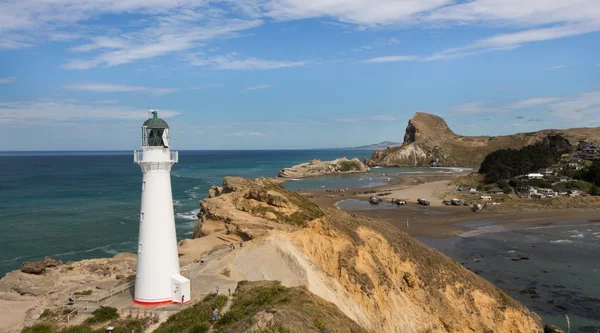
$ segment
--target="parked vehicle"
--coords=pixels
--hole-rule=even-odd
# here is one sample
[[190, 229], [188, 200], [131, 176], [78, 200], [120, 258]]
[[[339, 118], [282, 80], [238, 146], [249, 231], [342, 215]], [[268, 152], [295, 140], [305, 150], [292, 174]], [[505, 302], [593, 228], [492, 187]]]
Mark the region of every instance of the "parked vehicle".
[[379, 204], [381, 200], [381, 199], [375, 196], [371, 196], [373, 197], [370, 197], [369, 202], [372, 204]]

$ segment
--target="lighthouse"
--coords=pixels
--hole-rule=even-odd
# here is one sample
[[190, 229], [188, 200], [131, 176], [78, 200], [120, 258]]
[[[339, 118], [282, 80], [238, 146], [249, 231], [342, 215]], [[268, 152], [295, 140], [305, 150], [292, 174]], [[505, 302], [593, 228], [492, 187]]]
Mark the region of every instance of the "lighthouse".
[[169, 137], [169, 126], [163, 119], [159, 118], [157, 111], [152, 111], [152, 117], [144, 122], [142, 126], [142, 147], [141, 151], [134, 150], [134, 162], [140, 166], [143, 173], [141, 204], [139, 223], [139, 238], [138, 242], [134, 302], [143, 305], [156, 305], [170, 303], [185, 303], [190, 301], [190, 281], [180, 274], [170, 174], [171, 168], [178, 160], [178, 152], [170, 150]]

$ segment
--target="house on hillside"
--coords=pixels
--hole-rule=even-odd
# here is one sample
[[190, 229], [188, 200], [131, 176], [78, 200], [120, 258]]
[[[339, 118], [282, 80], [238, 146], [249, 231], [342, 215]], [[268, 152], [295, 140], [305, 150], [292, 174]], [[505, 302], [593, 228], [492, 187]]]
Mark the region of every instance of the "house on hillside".
[[538, 173], [543, 175], [546, 176], [550, 176], [554, 174], [554, 170], [550, 168], [543, 168], [538, 170]]
[[560, 196], [564, 196], [568, 195], [571, 190], [566, 188], [557, 188], [553, 190]]
[[498, 195], [504, 194], [504, 190], [501, 189], [497, 187], [495, 187], [488, 191], [489, 194]]
[[537, 190], [537, 194], [541, 194], [545, 196], [546, 197], [553, 197], [557, 195], [557, 193], [552, 189], [547, 189], [541, 188]]
[[580, 150], [578, 156], [583, 159], [588, 160], [592, 160], [598, 158], [599, 148], [595, 146], [590, 146]]
[[573, 181], [573, 178], [565, 176], [560, 176], [556, 178], [556, 181], [559, 182], [569, 182]]
[[524, 198], [529, 198], [533, 195], [537, 193], [537, 191], [534, 187], [530, 186], [522, 186], [524, 187], [520, 187], [518, 190], [519, 195]]
[[581, 162], [581, 158], [580, 158], [576, 156], [572, 156], [569, 160], [570, 162], [574, 162], [577, 163]]
[[543, 179], [544, 176], [540, 173], [529, 173], [527, 176], [528, 179]]
[[580, 196], [584, 193], [583, 192], [577, 189], [571, 189], [571, 194], [569, 194], [569, 196], [574, 197]]
[[578, 170], [582, 169], [582, 166], [577, 162], [569, 162], [567, 165], [567, 169]]

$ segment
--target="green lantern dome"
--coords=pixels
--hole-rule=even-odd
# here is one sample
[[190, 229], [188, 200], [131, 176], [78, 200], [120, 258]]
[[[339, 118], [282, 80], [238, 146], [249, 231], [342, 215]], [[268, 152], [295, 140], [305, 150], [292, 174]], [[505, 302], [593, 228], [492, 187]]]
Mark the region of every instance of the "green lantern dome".
[[152, 113], [153, 117], [145, 121], [143, 125], [149, 129], [165, 129], [169, 128], [167, 122], [160, 118], [158, 118], [158, 113], [159, 112], [155, 111], [150, 112]]

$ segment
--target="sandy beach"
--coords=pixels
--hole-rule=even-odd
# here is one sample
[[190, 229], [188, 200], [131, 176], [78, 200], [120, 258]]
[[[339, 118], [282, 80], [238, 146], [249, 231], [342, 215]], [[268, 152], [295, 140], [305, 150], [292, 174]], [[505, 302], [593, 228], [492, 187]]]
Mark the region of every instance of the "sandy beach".
[[[365, 202], [373, 195], [380, 197], [384, 203], [389, 202], [392, 198], [406, 200], [406, 206], [374, 207], [350, 209], [345, 208], [349, 213], [387, 221], [414, 237], [444, 238], [458, 236], [466, 232], [473, 232], [473, 228], [467, 225], [481, 221], [493, 221], [495, 228], [513, 229], [548, 225], [560, 221], [594, 221], [590, 223], [600, 223], [600, 209], [517, 211], [500, 211], [484, 210], [476, 213], [472, 212], [469, 206], [446, 206], [441, 201], [446, 197], [451, 197], [455, 187], [451, 184], [452, 180], [461, 174], [421, 174], [417, 176], [410, 175], [388, 176], [397, 178], [399, 184], [367, 188], [351, 188], [342, 192], [328, 192], [320, 190], [311, 190], [299, 191], [304, 195], [310, 198], [321, 207], [331, 207], [343, 201], [350, 200], [360, 200]], [[430, 206], [425, 207], [416, 203], [418, 197], [430, 201]], [[406, 227], [407, 219], [409, 227]]]

